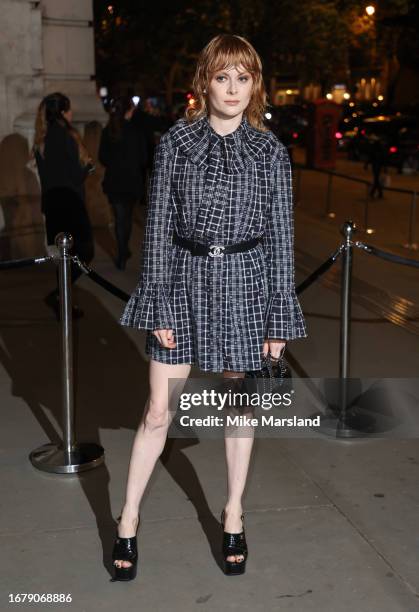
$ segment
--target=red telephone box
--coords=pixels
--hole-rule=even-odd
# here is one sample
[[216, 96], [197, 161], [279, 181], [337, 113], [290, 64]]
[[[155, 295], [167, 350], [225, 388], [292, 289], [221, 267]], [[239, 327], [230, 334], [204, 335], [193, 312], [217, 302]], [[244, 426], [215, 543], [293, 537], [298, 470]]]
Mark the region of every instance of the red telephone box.
[[308, 167], [330, 169], [335, 168], [337, 151], [336, 134], [341, 114], [340, 106], [334, 102], [326, 99], [319, 99], [309, 105], [308, 122], [309, 120], [307, 139], [307, 150], [306, 163]]

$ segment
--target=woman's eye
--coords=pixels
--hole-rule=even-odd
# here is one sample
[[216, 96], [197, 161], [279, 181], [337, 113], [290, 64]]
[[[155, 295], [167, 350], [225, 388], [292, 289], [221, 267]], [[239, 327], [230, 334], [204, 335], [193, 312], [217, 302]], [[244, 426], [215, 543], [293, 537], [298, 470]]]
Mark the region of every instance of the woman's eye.
[[[227, 79], [225, 75], [219, 75], [214, 79], [218, 82], [223, 82], [223, 79]], [[244, 83], [248, 81], [250, 77], [248, 76], [243, 76], [239, 77], [239, 79], [240, 82]]]

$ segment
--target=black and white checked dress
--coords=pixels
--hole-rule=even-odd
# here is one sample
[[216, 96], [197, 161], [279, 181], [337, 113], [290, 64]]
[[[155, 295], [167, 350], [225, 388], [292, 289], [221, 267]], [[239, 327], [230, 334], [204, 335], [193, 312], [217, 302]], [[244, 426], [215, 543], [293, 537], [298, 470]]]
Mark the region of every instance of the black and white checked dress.
[[[290, 340], [307, 336], [304, 318], [295, 292], [293, 240], [293, 208], [291, 166], [286, 148], [272, 132], [263, 132], [252, 127], [244, 116], [238, 129], [224, 136], [217, 134], [205, 116], [191, 123], [181, 118], [162, 136], [156, 149], [151, 180], [140, 277], [120, 319], [120, 325], [147, 330], [146, 353], [159, 362], [170, 364], [194, 364], [204, 371], [221, 372], [225, 370], [244, 371], [260, 369], [264, 338], [273, 338]], [[264, 235], [263, 242], [247, 252], [228, 254], [221, 257], [194, 256], [187, 250], [172, 243], [173, 229], [180, 235], [205, 244], [227, 245]], [[172, 327], [177, 345], [172, 349], [162, 347], [151, 330]]]

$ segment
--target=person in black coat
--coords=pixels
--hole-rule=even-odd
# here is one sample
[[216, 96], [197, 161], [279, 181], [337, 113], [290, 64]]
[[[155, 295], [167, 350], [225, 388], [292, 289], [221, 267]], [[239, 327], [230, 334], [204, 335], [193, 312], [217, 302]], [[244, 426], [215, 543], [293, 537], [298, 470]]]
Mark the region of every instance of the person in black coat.
[[378, 192], [378, 198], [383, 199], [383, 193], [382, 178], [381, 174], [383, 170], [386, 171], [387, 156], [384, 144], [378, 137], [373, 134], [370, 138], [369, 143], [368, 156], [368, 160], [364, 168], [367, 169], [369, 162], [371, 165], [373, 178], [373, 182], [369, 194], [372, 199], [375, 197], [376, 192]]
[[[72, 235], [74, 243], [72, 252], [80, 257], [87, 265], [93, 259], [94, 253], [93, 233], [85, 204], [85, 196], [84, 181], [93, 168], [90, 156], [84, 146], [78, 133], [71, 124], [72, 116], [70, 101], [68, 97], [58, 92], [46, 96], [39, 105], [36, 121], [33, 154], [36, 162], [41, 184], [41, 210], [44, 215], [47, 245], [55, 245], [55, 236], [63, 231]], [[58, 320], [60, 315], [58, 281], [58, 269], [57, 272], [57, 288], [45, 297], [45, 301], [54, 311]], [[75, 282], [82, 272], [78, 266], [72, 262], [71, 267], [71, 282]], [[81, 316], [83, 311], [73, 306], [73, 316]]]
[[141, 138], [145, 138], [147, 153], [147, 162], [145, 168], [146, 173], [151, 173], [156, 143], [155, 140], [155, 131], [157, 131], [155, 119], [153, 116], [143, 110], [139, 103], [135, 109], [132, 116], [131, 122], [138, 130], [142, 134]]
[[115, 231], [117, 243], [117, 256], [115, 262], [118, 269], [124, 269], [128, 258], [131, 254], [128, 247], [132, 228], [133, 209], [135, 202], [142, 198], [144, 187], [144, 173], [147, 163], [147, 144], [145, 136], [131, 121], [135, 109], [135, 105], [130, 97], [122, 96], [112, 100], [110, 107], [110, 116], [109, 121], [102, 133], [99, 151], [99, 160], [106, 169], [102, 186], [112, 208], [115, 220]]

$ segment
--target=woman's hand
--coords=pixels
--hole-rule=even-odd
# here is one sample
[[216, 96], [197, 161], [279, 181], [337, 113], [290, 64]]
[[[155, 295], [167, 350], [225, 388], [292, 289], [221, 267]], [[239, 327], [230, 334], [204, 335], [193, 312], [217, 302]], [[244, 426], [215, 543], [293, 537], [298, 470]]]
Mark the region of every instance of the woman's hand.
[[171, 349], [176, 347], [176, 342], [174, 339], [174, 333], [172, 329], [159, 329], [152, 332], [157, 338], [162, 346], [167, 348], [171, 348]]
[[263, 346], [263, 354], [266, 356], [269, 351], [272, 357], [276, 359], [280, 356], [282, 350], [285, 346], [287, 341], [279, 339], [265, 339]]

